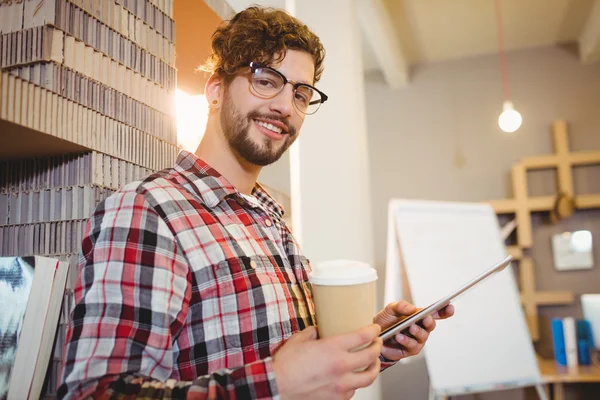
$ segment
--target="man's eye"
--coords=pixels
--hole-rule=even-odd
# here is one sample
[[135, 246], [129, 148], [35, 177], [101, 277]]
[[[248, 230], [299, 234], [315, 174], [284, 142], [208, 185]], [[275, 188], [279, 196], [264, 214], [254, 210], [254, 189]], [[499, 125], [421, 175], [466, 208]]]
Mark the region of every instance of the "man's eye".
[[303, 103], [304, 104], [308, 104], [308, 100], [309, 101], [306, 95], [300, 93], [296, 93], [296, 99]]
[[276, 87], [274, 82], [270, 80], [266, 79], [257, 79], [255, 82], [259, 85], [266, 88], [274, 88]]

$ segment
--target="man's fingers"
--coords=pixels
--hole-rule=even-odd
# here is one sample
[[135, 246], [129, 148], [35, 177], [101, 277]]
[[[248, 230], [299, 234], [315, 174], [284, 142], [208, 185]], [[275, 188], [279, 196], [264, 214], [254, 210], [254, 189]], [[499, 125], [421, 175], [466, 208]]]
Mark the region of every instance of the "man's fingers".
[[454, 315], [455, 310], [453, 305], [451, 304], [442, 309], [435, 313], [434, 314], [434, 318], [437, 319], [446, 319]]
[[348, 361], [348, 365], [351, 370], [355, 370], [361, 368], [363, 368], [373, 363], [379, 356], [383, 347], [383, 343], [381, 339], [377, 337], [373, 341], [370, 345], [363, 349], [359, 350], [355, 352], [349, 353]]
[[355, 393], [355, 390], [351, 390], [347, 392], [346, 393], [344, 397], [344, 399], [351, 400]]
[[318, 336], [316, 326], [309, 326], [303, 330], [292, 335], [288, 340], [283, 343], [279, 344], [275, 349], [273, 349], [272, 355], [276, 356], [283, 345], [288, 343], [305, 342], [313, 340], [316, 340]]
[[346, 374], [340, 379], [339, 384], [346, 391], [354, 390], [360, 388], [366, 387], [372, 384], [378, 375], [380, 371], [381, 365], [378, 357], [366, 370], [359, 372], [350, 372]]
[[290, 337], [289, 341], [306, 341], [313, 340], [317, 339], [317, 332], [316, 327], [312, 326], [310, 326], [305, 329], [295, 334]]
[[436, 324], [435, 320], [432, 316], [428, 316], [418, 325], [421, 325], [426, 331], [430, 332], [434, 330], [436, 326]]
[[455, 311], [455, 310], [454, 306], [450, 304], [451, 305], [446, 306], [442, 311], [442, 318], [448, 318], [454, 315]]
[[374, 317], [374, 321], [384, 327], [388, 327], [409, 316], [413, 314], [419, 310], [418, 308], [406, 301], [402, 300], [397, 302], [389, 303]]
[[402, 300], [397, 302], [388, 304], [385, 309], [392, 315], [396, 317], [408, 316], [418, 311], [417, 307], [404, 300]]
[[428, 340], [429, 332], [425, 329], [417, 325], [414, 325], [409, 328], [409, 332], [419, 344], [426, 344], [424, 343]]
[[341, 349], [346, 350], [350, 350], [370, 342], [377, 338], [381, 331], [381, 327], [377, 324], [372, 324], [367, 326], [356, 331], [350, 333], [323, 339], [328, 341], [330, 340], [335, 342]]
[[414, 355], [418, 353], [422, 347], [422, 343], [421, 345], [416, 339], [405, 336], [405, 337], [401, 339], [398, 343], [400, 343], [408, 355]]
[[394, 340], [391, 344], [387, 345], [382, 352], [382, 355], [386, 358], [393, 361], [397, 361], [403, 358], [407, 357], [411, 355], [408, 351], [404, 346], [399, 346]]
[[360, 386], [357, 387], [364, 387], [368, 386], [375, 380], [379, 373], [381, 368], [380, 360], [381, 359], [377, 358], [374, 363], [371, 364], [365, 371], [354, 373], [359, 376], [357, 380]]

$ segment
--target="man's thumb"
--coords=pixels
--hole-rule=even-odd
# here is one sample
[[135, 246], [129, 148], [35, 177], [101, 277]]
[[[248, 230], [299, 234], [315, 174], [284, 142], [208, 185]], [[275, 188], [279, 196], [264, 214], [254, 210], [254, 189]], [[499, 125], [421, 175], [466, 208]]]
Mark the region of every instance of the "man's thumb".
[[317, 338], [317, 330], [314, 326], [310, 326], [305, 329], [293, 335], [291, 339], [297, 341], [305, 341], [316, 340]]

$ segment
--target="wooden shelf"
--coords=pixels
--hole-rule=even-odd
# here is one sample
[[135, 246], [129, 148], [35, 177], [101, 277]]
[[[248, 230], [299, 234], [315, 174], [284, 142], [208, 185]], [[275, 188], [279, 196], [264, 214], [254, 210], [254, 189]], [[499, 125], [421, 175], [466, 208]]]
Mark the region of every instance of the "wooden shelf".
[[[521, 300], [533, 342], [539, 339], [539, 326], [538, 306], [573, 304], [575, 297], [571, 291], [536, 291], [533, 259], [524, 250], [533, 247], [532, 212], [548, 212], [552, 218], [563, 218], [569, 216], [573, 209], [585, 209], [600, 208], [600, 194], [575, 195], [573, 177], [573, 167], [577, 166], [600, 165], [600, 151], [570, 152], [566, 121], [558, 120], [553, 125], [553, 140], [554, 154], [527, 157], [513, 165], [511, 172], [513, 198], [487, 201], [498, 215], [512, 214], [516, 223], [516, 244], [507, 248], [507, 252], [518, 261]], [[557, 196], [530, 196], [527, 183], [527, 171], [542, 169], [556, 169]], [[566, 212], [557, 217], [566, 206]]]
[[600, 366], [596, 365], [586, 366], [578, 366], [571, 369], [565, 366], [561, 366], [556, 363], [554, 359], [545, 359], [538, 357], [538, 364], [542, 380], [545, 386], [552, 386], [552, 397], [550, 397], [547, 388], [546, 392], [549, 399], [556, 400], [566, 400], [565, 384], [575, 383], [579, 384], [584, 383], [600, 383]]
[[5, 160], [36, 157], [53, 156], [79, 152], [90, 151], [91, 149], [29, 128], [0, 119], [0, 140], [2, 144], [0, 147], [0, 160]]
[[586, 366], [578, 366], [577, 368], [571, 369], [567, 367], [558, 365], [553, 359], [546, 359], [538, 358], [538, 363], [543, 381], [546, 383], [554, 383], [558, 382], [565, 383], [571, 383], [600, 382], [600, 366], [596, 365]]

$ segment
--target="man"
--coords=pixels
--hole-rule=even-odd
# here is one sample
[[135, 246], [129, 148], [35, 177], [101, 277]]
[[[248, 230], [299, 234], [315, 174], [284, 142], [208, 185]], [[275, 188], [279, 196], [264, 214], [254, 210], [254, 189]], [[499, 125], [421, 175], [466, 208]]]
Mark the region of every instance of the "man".
[[[212, 399], [217, 398], [348, 399], [356, 389], [370, 385], [381, 370], [403, 357], [418, 354], [435, 324], [433, 318], [411, 328], [411, 337], [400, 335], [384, 346], [378, 336], [380, 330], [417, 310], [405, 301], [389, 305], [373, 319], [375, 324], [345, 335], [316, 340], [315, 318], [308, 276], [310, 266], [282, 219], [283, 210], [256, 181], [262, 167], [276, 161], [297, 138], [306, 115], [315, 112], [328, 98], [314, 86], [321, 76], [325, 51], [318, 38], [300, 22], [281, 11], [252, 7], [236, 15], [229, 23], [220, 27], [213, 36], [213, 53], [206, 65], [212, 73], [204, 91], [210, 107], [207, 129], [195, 154], [181, 152], [174, 168], [159, 172], [140, 182], [129, 184], [101, 204], [90, 219], [89, 229], [83, 241], [80, 280], [75, 292], [77, 302], [67, 336], [66, 358], [59, 398], [171, 398]], [[372, 344], [357, 352], [348, 351], [368, 342]], [[450, 306], [439, 318], [449, 317], [454, 312]]]

